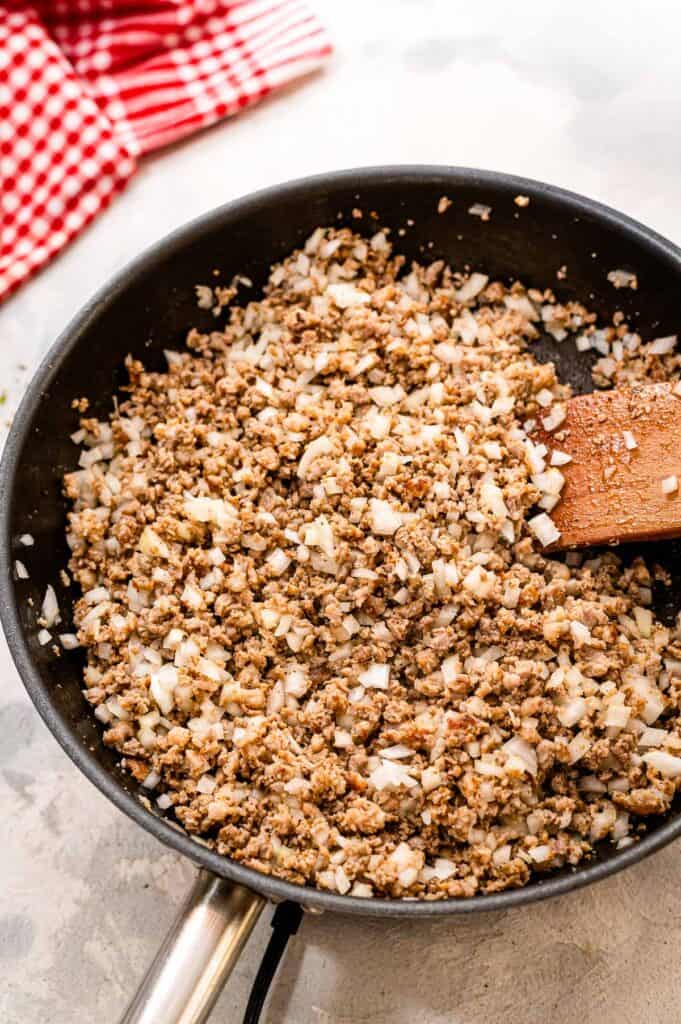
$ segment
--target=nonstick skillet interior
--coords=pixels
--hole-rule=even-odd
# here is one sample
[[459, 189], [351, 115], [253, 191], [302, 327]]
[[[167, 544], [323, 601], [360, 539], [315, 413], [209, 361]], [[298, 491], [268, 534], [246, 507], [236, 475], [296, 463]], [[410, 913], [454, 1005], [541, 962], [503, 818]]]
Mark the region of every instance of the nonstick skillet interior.
[[[65, 652], [58, 659], [37, 643], [36, 617], [47, 583], [55, 585], [67, 630], [72, 596], [59, 581], [59, 569], [67, 564], [68, 550], [64, 538], [65, 504], [60, 491], [63, 473], [75, 467], [78, 452], [68, 437], [78, 426], [72, 399], [88, 395], [93, 416], [107, 417], [115, 391], [125, 382], [123, 359], [130, 352], [153, 370], [164, 366], [163, 349], [180, 347], [190, 326], [209, 329], [216, 323], [210, 313], [197, 309], [194, 284], [227, 282], [238, 273], [252, 278], [254, 295], [266, 279], [268, 267], [305, 239], [318, 224], [346, 224], [367, 233], [388, 226], [397, 249], [411, 259], [429, 260], [442, 257], [456, 267], [469, 266], [505, 280], [520, 278], [530, 286], [552, 286], [561, 299], [580, 299], [608, 320], [618, 308], [642, 335], [671, 334], [677, 328], [681, 279], [681, 254], [674, 246], [619, 214], [556, 189], [504, 175], [447, 168], [381, 168], [327, 175], [271, 189], [223, 208], [180, 230], [142, 256], [96, 296], [60, 338], [38, 372], [19, 411], [3, 458], [0, 510], [1, 615], [13, 654], [33, 700], [50, 728], [91, 780], [139, 823], [204, 866], [277, 898], [299, 899], [310, 905], [366, 914], [435, 914], [500, 908], [568, 890], [611, 873], [668, 841], [681, 831], [678, 808], [667, 820], [654, 823], [646, 841], [617, 853], [606, 845], [590, 865], [548, 877], [521, 890], [465, 901], [430, 902], [366, 901], [301, 889], [232, 864], [168, 826], [139, 803], [144, 791], [117, 766], [117, 756], [102, 744], [100, 729], [81, 693], [82, 652]], [[648, 545], [645, 558], [661, 563], [672, 575], [672, 588], [656, 590], [658, 612], [669, 621], [681, 607], [681, 544]], [[562, 377], [581, 391], [589, 388], [589, 360], [567, 340], [560, 345], [546, 337], [536, 346], [539, 357], [555, 359]], [[640, 288], [615, 290], [606, 277], [616, 267], [636, 272]], [[30, 580], [13, 581], [12, 559], [21, 558], [30, 570]], [[487, 222], [467, 212], [474, 202], [493, 208]], [[19, 547], [17, 538], [27, 531], [35, 537], [34, 548]], [[436, 211], [443, 194], [453, 201], [444, 214]], [[527, 195], [531, 202], [523, 209], [513, 202], [517, 194]], [[568, 275], [560, 281], [555, 272], [566, 265]]]

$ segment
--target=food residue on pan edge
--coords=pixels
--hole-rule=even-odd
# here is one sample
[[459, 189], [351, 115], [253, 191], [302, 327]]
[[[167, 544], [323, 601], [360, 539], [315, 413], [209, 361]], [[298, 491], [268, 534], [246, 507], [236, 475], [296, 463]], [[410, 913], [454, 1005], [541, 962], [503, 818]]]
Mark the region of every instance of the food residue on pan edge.
[[[601, 330], [581, 304], [558, 305], [552, 294], [451, 271], [440, 262], [404, 270], [383, 231], [366, 240], [346, 229], [318, 229], [300, 250], [272, 270], [264, 299], [231, 308], [225, 329], [188, 335], [188, 351], [167, 353], [168, 372], [150, 373], [130, 358], [130, 391], [108, 423], [84, 416], [73, 440], [84, 445], [78, 472], [68, 474], [70, 571], [85, 593], [75, 606], [77, 640], [87, 648], [86, 695], [128, 769], [186, 829], [236, 861], [277, 876], [357, 896], [464, 896], [525, 884], [533, 873], [581, 862], [601, 838], [625, 846], [648, 815], [666, 812], [681, 777], [681, 637], [653, 617], [650, 573], [640, 558], [625, 568], [614, 555], [547, 557], [541, 552], [563, 481], [559, 467], [561, 407], [570, 390], [532, 356], [532, 343], [543, 327], [559, 340], [576, 331], [579, 349], [596, 348], [595, 382], [600, 385], [679, 376], [679, 356], [644, 344], [623, 322]], [[537, 417], [554, 424], [557, 455], [532, 443], [528, 434]], [[60, 618], [53, 591], [43, 604], [41, 626], [52, 631]]]

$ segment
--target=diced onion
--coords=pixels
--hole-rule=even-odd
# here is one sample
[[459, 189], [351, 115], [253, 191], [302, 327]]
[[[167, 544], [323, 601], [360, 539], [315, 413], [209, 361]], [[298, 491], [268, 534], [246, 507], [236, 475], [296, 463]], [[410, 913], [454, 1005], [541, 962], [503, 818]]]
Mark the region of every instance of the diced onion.
[[411, 789], [418, 783], [409, 770], [397, 762], [386, 759], [380, 761], [380, 765], [372, 771], [368, 779], [370, 785], [380, 791], [386, 789], [396, 789], [404, 786]]
[[508, 756], [512, 756], [519, 759], [523, 764], [526, 771], [535, 776], [538, 770], [538, 766], [536, 753], [533, 747], [524, 740], [519, 737], [515, 736], [502, 745], [502, 749]]
[[640, 606], [633, 607], [634, 618], [639, 631], [640, 635], [646, 638], [650, 637], [652, 632], [653, 618], [652, 612], [648, 609]]
[[586, 699], [579, 697], [570, 700], [560, 707], [556, 715], [563, 726], [569, 728], [575, 725], [583, 718], [587, 711]]
[[675, 778], [681, 776], [681, 758], [662, 751], [654, 750], [643, 755], [642, 760], [656, 770], [666, 777]]
[[528, 527], [544, 547], [556, 542], [560, 539], [561, 533], [556, 527], [552, 519], [545, 513], [541, 513], [528, 521]]
[[330, 440], [325, 436], [320, 436], [311, 442], [306, 448], [299, 462], [297, 472], [298, 477], [302, 479], [306, 479], [309, 471], [315, 461], [325, 454], [330, 454], [333, 450], [333, 446]]
[[573, 764], [580, 760], [591, 749], [591, 740], [584, 732], [580, 732], [571, 740], [568, 746], [569, 763]]
[[480, 496], [482, 505], [487, 511], [500, 518], [507, 518], [509, 514], [508, 509], [505, 503], [502, 490], [496, 485], [492, 483], [482, 483], [480, 490]]
[[399, 760], [413, 756], [414, 750], [403, 744], [397, 744], [393, 746], [384, 748], [379, 751], [381, 757], [390, 759], [391, 760]]
[[50, 628], [60, 620], [60, 615], [59, 608], [54, 588], [48, 584], [43, 600], [41, 608], [41, 617], [46, 628]]
[[402, 517], [399, 511], [393, 508], [388, 501], [372, 498], [369, 503], [370, 508], [369, 512], [371, 527], [376, 534], [389, 536], [395, 533], [398, 528], [402, 525]]
[[142, 532], [139, 542], [139, 547], [142, 552], [148, 556], [166, 559], [170, 558], [170, 549], [166, 543], [150, 526], [146, 526]]
[[492, 211], [492, 207], [481, 203], [475, 203], [467, 210], [470, 215], [479, 217], [481, 220], [485, 221], [489, 220]]
[[621, 269], [613, 269], [607, 275], [607, 280], [617, 289], [627, 287], [636, 290], [638, 286], [637, 278], [635, 273]]
[[433, 768], [427, 767], [421, 772], [421, 787], [425, 793], [431, 792], [433, 790], [443, 784], [444, 780], [440, 772]]
[[587, 626], [578, 621], [571, 621], [569, 626], [571, 635], [576, 646], [580, 647], [589, 643], [591, 639], [591, 634]]
[[455, 293], [455, 297], [458, 302], [464, 303], [469, 301], [476, 297], [486, 286], [489, 280], [488, 276], [480, 273], [474, 272]]
[[639, 747], [655, 747], [663, 745], [669, 738], [669, 734], [665, 729], [650, 727], [646, 727], [639, 737], [638, 742]]
[[648, 347], [648, 352], [651, 354], [660, 355], [667, 354], [673, 351], [677, 343], [677, 336], [675, 335], [657, 338], [651, 342]]
[[552, 432], [563, 423], [566, 417], [566, 411], [564, 405], [556, 404], [548, 415], [542, 418], [542, 422], [544, 429], [548, 432]]
[[267, 561], [273, 573], [278, 576], [285, 572], [291, 563], [291, 560], [281, 548], [277, 548], [267, 557]]
[[354, 306], [366, 304], [371, 301], [371, 295], [359, 289], [348, 283], [329, 284], [326, 290], [326, 293], [340, 309], [350, 308]]
[[562, 473], [556, 468], [552, 467], [539, 474], [534, 474], [531, 479], [533, 484], [540, 490], [545, 493], [551, 495], [559, 495], [565, 483], [565, 479]]
[[358, 678], [361, 685], [368, 688], [387, 689], [389, 684], [390, 672], [390, 668], [389, 664], [372, 663], [364, 672], [360, 673]]

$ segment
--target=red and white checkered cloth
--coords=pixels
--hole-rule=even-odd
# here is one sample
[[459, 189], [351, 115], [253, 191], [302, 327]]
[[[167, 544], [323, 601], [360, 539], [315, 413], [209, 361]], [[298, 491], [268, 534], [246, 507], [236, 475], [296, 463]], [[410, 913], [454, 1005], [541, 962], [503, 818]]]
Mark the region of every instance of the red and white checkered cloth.
[[122, 189], [135, 170], [137, 158], [254, 103], [274, 89], [317, 68], [332, 49], [318, 20], [297, 0], [37, 0], [0, 2], [0, 300], [57, 253]]

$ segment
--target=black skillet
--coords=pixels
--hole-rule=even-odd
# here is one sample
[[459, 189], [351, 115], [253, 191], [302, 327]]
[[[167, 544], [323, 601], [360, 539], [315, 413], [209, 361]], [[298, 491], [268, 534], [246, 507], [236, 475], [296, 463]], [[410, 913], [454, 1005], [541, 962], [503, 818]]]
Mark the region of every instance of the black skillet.
[[[264, 190], [214, 211], [175, 232], [134, 261], [95, 296], [56, 341], [27, 390], [6, 445], [0, 475], [0, 615], [17, 668], [41, 716], [75, 764], [115, 804], [141, 826], [205, 870], [124, 1019], [129, 1024], [195, 1024], [206, 1017], [265, 901], [291, 900], [314, 909], [378, 917], [420, 918], [504, 909], [573, 890], [610, 875], [652, 853], [681, 833], [681, 811], [678, 805], [666, 819], [654, 822], [641, 842], [619, 851], [605, 844], [593, 860], [577, 869], [537, 878], [523, 889], [458, 901], [365, 900], [298, 887], [235, 864], [189, 837], [140, 799], [147, 794], [117, 766], [117, 756], [103, 745], [99, 728], [81, 693], [82, 653], [70, 652], [56, 658], [37, 642], [36, 613], [48, 582], [55, 585], [68, 630], [72, 594], [59, 583], [58, 571], [69, 559], [64, 537], [65, 505], [60, 489], [64, 472], [74, 467], [78, 452], [68, 437], [78, 424], [71, 399], [89, 395], [94, 416], [107, 417], [117, 388], [124, 382], [123, 359], [130, 351], [152, 369], [164, 366], [162, 349], [181, 346], [188, 328], [213, 326], [212, 314], [197, 310], [193, 284], [229, 281], [236, 272], [252, 278], [255, 294], [266, 278], [268, 267], [303, 241], [317, 225], [347, 224], [371, 234], [378, 225], [389, 227], [397, 247], [412, 259], [444, 258], [455, 267], [471, 266], [508, 281], [518, 277], [531, 286], [553, 286], [560, 298], [582, 300], [608, 320], [618, 308], [643, 335], [666, 335], [677, 330], [681, 289], [681, 250], [647, 228], [602, 205], [553, 187], [509, 175], [456, 168], [415, 166], [360, 169], [319, 176]], [[580, 390], [589, 390], [588, 360], [568, 341], [560, 345], [543, 338], [537, 349], [542, 359], [555, 358], [561, 376]], [[681, 606], [681, 546], [669, 544], [644, 552], [670, 570], [675, 584], [659, 596], [657, 613], [668, 619]], [[615, 268], [636, 271], [640, 288], [615, 290], [606, 277]], [[27, 563], [31, 579], [15, 581], [11, 567], [17, 556]], [[493, 208], [488, 222], [467, 212], [474, 202]], [[36, 545], [28, 550], [17, 545], [20, 534], [32, 533]], [[436, 211], [443, 194], [453, 201], [444, 214]], [[517, 195], [530, 197], [528, 207], [514, 204]], [[555, 272], [566, 265], [568, 275], [560, 281]], [[353, 219], [352, 209], [362, 209], [363, 218]]]

